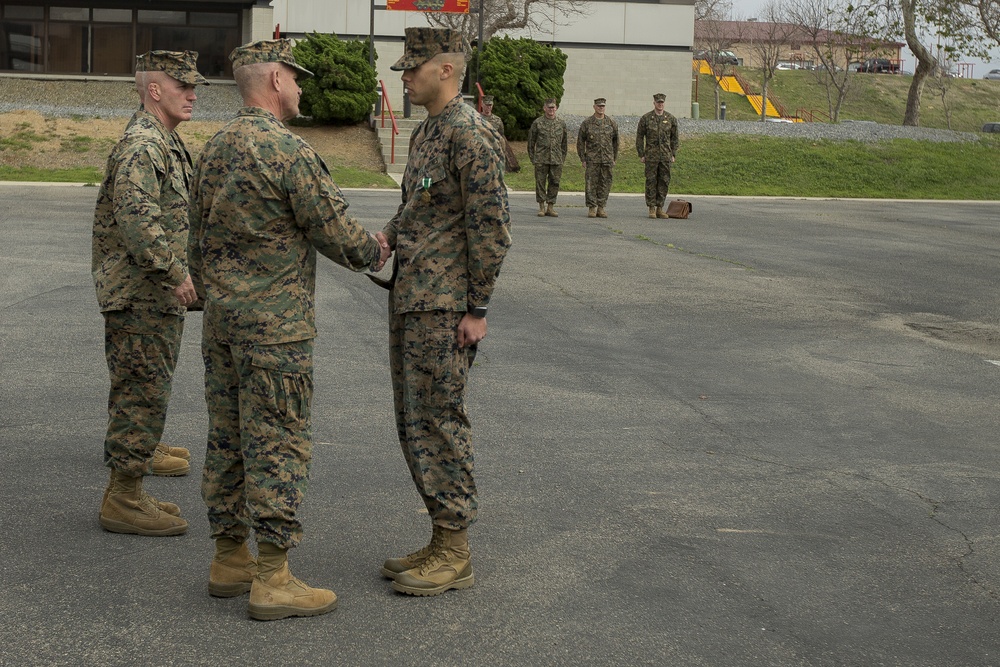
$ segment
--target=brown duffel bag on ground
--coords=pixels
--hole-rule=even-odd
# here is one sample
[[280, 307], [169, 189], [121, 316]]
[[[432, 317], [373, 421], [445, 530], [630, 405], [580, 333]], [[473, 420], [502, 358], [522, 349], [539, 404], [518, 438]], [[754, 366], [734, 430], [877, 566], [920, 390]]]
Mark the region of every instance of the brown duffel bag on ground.
[[675, 199], [668, 203], [665, 211], [670, 218], [675, 218], [684, 219], [688, 218], [693, 208], [691, 203], [685, 200]]

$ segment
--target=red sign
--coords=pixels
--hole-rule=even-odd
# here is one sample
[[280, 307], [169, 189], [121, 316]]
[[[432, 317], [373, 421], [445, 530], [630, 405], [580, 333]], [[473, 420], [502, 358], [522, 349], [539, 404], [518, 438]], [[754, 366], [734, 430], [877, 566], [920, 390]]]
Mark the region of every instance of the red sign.
[[390, 10], [430, 12], [453, 13], [460, 13], [465, 14], [469, 13], [469, 0], [387, 0], [386, 8]]

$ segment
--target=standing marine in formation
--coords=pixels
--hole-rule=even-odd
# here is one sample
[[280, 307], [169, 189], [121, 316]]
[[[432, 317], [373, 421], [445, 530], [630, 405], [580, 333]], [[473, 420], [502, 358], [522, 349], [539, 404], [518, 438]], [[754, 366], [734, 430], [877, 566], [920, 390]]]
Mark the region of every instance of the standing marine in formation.
[[527, 147], [529, 158], [534, 166], [536, 200], [539, 206], [538, 216], [559, 217], [554, 208], [559, 191], [562, 171], [568, 148], [568, 135], [565, 121], [556, 115], [558, 106], [555, 98], [547, 98], [543, 106], [543, 116], [534, 120], [528, 132]]
[[653, 94], [654, 108], [642, 116], [638, 123], [636, 135], [636, 148], [638, 156], [645, 166], [645, 199], [649, 218], [668, 218], [664, 205], [668, 192], [671, 174], [671, 166], [674, 161], [679, 143], [678, 120], [664, 109], [665, 93]]
[[607, 218], [605, 209], [612, 185], [613, 169], [618, 157], [619, 147], [619, 133], [617, 123], [611, 118], [605, 115], [606, 98], [596, 98], [594, 102], [594, 114], [583, 121], [578, 131], [577, 144], [577, 151], [585, 171], [585, 197], [589, 217]]

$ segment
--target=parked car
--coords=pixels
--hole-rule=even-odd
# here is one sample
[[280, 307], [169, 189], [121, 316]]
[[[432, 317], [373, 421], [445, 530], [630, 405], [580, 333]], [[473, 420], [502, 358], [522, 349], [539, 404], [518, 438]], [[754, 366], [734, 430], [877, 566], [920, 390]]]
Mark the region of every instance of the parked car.
[[982, 78], [989, 80], [1000, 80], [1000, 69], [993, 69], [985, 74]]
[[719, 51], [715, 53], [714, 58], [711, 51], [701, 50], [694, 53], [693, 60], [705, 60], [716, 64], [727, 65], [739, 65], [739, 60], [733, 52], [729, 51]]
[[865, 61], [860, 64], [858, 71], [868, 73], [889, 73], [898, 74], [900, 71], [899, 63], [895, 63], [885, 58], [873, 58]]

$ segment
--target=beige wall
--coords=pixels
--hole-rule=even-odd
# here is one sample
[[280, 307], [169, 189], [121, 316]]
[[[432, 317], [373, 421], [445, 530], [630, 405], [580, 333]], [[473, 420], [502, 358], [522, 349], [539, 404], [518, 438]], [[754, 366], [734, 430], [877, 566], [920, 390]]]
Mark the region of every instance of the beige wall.
[[267, 7], [255, 6], [251, 10], [243, 12], [243, 18], [242, 33], [246, 43], [267, 39], [272, 39], [276, 21], [272, 7]]
[[588, 115], [593, 113], [593, 100], [598, 97], [606, 97], [608, 115], [640, 115], [652, 109], [652, 94], [661, 92], [667, 95], [666, 110], [678, 117], [690, 117], [692, 79], [691, 54], [687, 51], [662, 51], [629, 49], [620, 47], [607, 49], [561, 47], [568, 57], [565, 80], [565, 93], [560, 109], [566, 113]]
[[[692, 77], [691, 54], [686, 51], [651, 51], [618, 47], [601, 49], [561, 47], [568, 59], [564, 81], [565, 93], [560, 106], [560, 112], [590, 116], [593, 112], [593, 99], [604, 96], [608, 101], [607, 114], [612, 115], [640, 115], [652, 109], [652, 95], [660, 91], [667, 95], [666, 109], [677, 117], [690, 117]], [[379, 77], [385, 82], [393, 111], [402, 111], [402, 86], [399, 73], [388, 69], [403, 53], [402, 41], [377, 41]]]
[[[586, 115], [593, 113], [593, 98], [607, 97], [609, 115], [638, 115], [652, 109], [652, 95], [660, 91], [667, 95], [667, 110], [677, 116], [689, 117], [691, 102], [691, 47], [694, 25], [694, 6], [684, 0], [663, 3], [589, 2], [585, 14], [537, 28], [512, 33], [511, 37], [527, 37], [554, 44], [568, 56], [564, 97], [561, 104], [562, 112]], [[294, 34], [314, 30], [335, 32], [341, 35], [366, 35], [369, 29], [369, 6], [356, 0], [274, 0], [273, 16], [261, 21], [269, 24], [266, 35], [254, 33], [256, 39], [268, 38], [275, 22], [281, 23], [283, 30]], [[402, 87], [398, 73], [388, 69], [403, 52], [402, 35], [406, 26], [427, 24], [421, 13], [377, 11], [375, 21], [378, 77], [384, 81], [394, 110], [402, 110]]]

